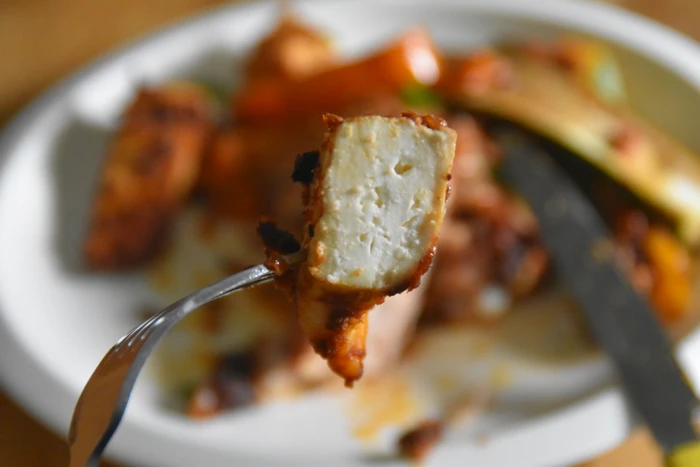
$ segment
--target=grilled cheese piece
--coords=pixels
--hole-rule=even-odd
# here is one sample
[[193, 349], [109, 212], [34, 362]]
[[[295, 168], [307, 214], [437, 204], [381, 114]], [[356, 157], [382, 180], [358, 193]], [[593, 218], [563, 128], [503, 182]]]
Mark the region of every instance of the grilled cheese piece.
[[333, 371], [343, 377], [348, 388], [362, 376], [368, 323], [367, 312], [390, 296], [415, 288], [431, 264], [444, 214], [457, 135], [436, 117], [407, 115], [400, 118], [360, 117], [343, 120], [335, 116], [325, 116], [328, 130], [310, 181], [306, 207], [307, 233], [304, 244], [308, 250], [308, 258], [298, 271], [294, 297], [300, 321], [315, 351], [325, 358]]

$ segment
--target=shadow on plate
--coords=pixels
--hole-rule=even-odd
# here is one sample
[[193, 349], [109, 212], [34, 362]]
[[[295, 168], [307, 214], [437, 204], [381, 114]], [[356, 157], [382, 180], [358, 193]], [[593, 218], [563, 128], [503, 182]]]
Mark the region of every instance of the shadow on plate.
[[362, 458], [363, 461], [370, 465], [374, 465], [387, 467], [401, 465], [414, 465], [417, 463], [410, 463], [404, 459], [403, 459], [396, 453], [380, 452], [378, 453], [371, 453], [364, 456]]
[[103, 162], [105, 151], [111, 135], [110, 129], [96, 126], [77, 119], [73, 119], [66, 124], [62, 133], [57, 139], [52, 165], [56, 225], [54, 243], [56, 253], [63, 268], [69, 273], [78, 274], [85, 272], [81, 255], [83, 239], [86, 231], [89, 211], [99, 172]]

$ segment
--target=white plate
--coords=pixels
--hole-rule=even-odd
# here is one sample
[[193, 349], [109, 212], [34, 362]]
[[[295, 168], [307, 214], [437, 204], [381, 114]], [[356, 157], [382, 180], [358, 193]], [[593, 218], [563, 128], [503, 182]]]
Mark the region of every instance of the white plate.
[[[57, 86], [31, 106], [6, 129], [0, 147], [4, 162], [0, 180], [0, 367], [3, 385], [22, 405], [54, 429], [65, 434], [78, 393], [105, 351], [135, 323], [133, 310], [143, 303], [148, 293], [140, 277], [85, 276], [75, 272], [76, 249], [84, 224], [84, 216], [104, 142], [120, 111], [138, 84], [176, 75], [198, 75], [229, 86], [235, 79], [234, 64], [275, 21], [275, 5], [267, 3], [228, 7], [173, 27], [108, 57]], [[569, 1], [416, 1], [365, 0], [361, 1], [299, 2], [296, 8], [305, 19], [330, 31], [346, 54], [357, 53], [413, 24], [427, 24], [441, 46], [459, 50], [505, 38], [530, 37], [573, 31], [589, 33], [624, 49], [623, 64], [630, 75], [629, 90], [638, 109], [698, 150], [700, 135], [695, 128], [700, 109], [700, 53], [694, 43], [650, 22], [598, 4]], [[142, 466], [321, 465], [356, 466], [373, 464], [361, 443], [348, 436], [342, 410], [331, 397], [307, 397], [295, 403], [266, 406], [199, 424], [162, 409], [156, 402], [156, 388], [144, 378], [107, 453], [121, 461]], [[562, 465], [589, 457], [622, 441], [633, 421], [618, 389], [605, 389], [556, 410], [496, 429], [485, 445], [452, 440], [437, 448], [428, 465], [473, 465], [483, 467]], [[700, 376], [700, 360], [689, 357], [699, 352], [700, 339], [694, 337], [683, 344], [680, 356], [696, 382]], [[383, 459], [381, 465], [396, 465]]]

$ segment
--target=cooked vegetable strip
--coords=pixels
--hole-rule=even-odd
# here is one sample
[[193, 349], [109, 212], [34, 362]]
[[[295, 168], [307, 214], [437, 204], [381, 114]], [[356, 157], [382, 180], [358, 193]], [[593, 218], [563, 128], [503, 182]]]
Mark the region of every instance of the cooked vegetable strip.
[[[577, 70], [586, 68], [582, 58], [572, 53], [562, 55], [561, 51], [548, 61], [530, 48], [510, 48], [504, 52], [492, 52], [478, 60], [474, 55], [446, 69], [438, 88], [448, 100], [473, 110], [495, 114], [522, 124], [566, 147], [653, 207], [670, 218], [682, 240], [695, 247], [700, 243], [700, 163], [691, 151], [620, 106], [610, 104], [612, 97], [600, 98], [605, 92], [591, 92], [592, 87], [582, 85]], [[503, 76], [511, 76], [510, 81], [504, 80]]]
[[517, 44], [511, 47], [520, 53], [524, 53], [532, 57], [557, 66], [568, 73], [571, 79], [581, 87], [594, 93], [597, 97], [605, 102], [618, 104], [626, 102], [626, 95], [623, 77], [615, 56], [608, 46], [598, 42], [577, 37], [565, 37], [555, 41], [535, 41], [525, 44]]
[[234, 103], [235, 116], [243, 120], [278, 119], [298, 118], [305, 115], [336, 111], [353, 102], [366, 99], [368, 95], [384, 93], [397, 93], [409, 86], [418, 84], [433, 85], [437, 79], [440, 71], [439, 57], [430, 37], [421, 29], [415, 29], [407, 33], [394, 45], [361, 61], [330, 69], [298, 81], [291, 81], [287, 79], [262, 79], [249, 83], [240, 93]]
[[125, 114], [123, 124], [113, 142], [102, 172], [96, 197], [92, 209], [91, 225], [84, 245], [84, 255], [90, 268], [105, 270], [117, 270], [141, 265], [156, 253], [171, 221], [190, 194], [196, 181], [210, 125], [209, 102], [207, 94], [197, 86], [182, 83], [169, 85], [156, 89], [145, 89], [140, 92]]
[[[344, 120], [334, 116], [325, 116], [328, 129], [309, 189], [306, 216], [308, 227], [304, 243], [308, 249], [308, 259], [300, 268], [295, 288], [295, 302], [300, 321], [316, 352], [326, 359], [331, 369], [344, 378], [347, 387], [362, 376], [369, 310], [387, 297], [415, 288], [431, 264], [444, 214], [457, 135], [436, 117], [411, 115], [399, 118], [361, 117]], [[306, 180], [298, 172], [294, 175], [301, 181]], [[308, 153], [301, 162], [308, 162]]]

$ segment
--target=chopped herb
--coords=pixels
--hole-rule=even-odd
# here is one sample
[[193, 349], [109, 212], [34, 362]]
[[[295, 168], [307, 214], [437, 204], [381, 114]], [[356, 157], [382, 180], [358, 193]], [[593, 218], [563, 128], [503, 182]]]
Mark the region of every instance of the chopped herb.
[[409, 107], [435, 107], [443, 105], [440, 97], [435, 90], [430, 87], [422, 85], [414, 85], [403, 89], [400, 95], [402, 102]]

